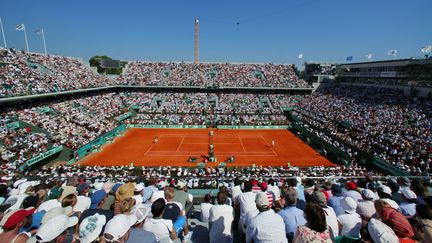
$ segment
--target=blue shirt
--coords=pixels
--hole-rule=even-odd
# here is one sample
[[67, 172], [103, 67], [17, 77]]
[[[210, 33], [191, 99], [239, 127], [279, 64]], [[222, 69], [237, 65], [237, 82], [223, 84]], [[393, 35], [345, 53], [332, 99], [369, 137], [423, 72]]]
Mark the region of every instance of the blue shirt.
[[305, 225], [307, 221], [305, 219], [303, 210], [297, 208], [297, 207], [293, 206], [290, 206], [286, 207], [282, 210], [277, 213], [284, 219], [286, 233], [294, 233], [297, 229], [298, 225], [299, 226]]
[[344, 210], [341, 205], [341, 200], [345, 197], [341, 196], [331, 196], [328, 202], [328, 206], [332, 207], [336, 214], [336, 216], [337, 216], [341, 215], [345, 213]]

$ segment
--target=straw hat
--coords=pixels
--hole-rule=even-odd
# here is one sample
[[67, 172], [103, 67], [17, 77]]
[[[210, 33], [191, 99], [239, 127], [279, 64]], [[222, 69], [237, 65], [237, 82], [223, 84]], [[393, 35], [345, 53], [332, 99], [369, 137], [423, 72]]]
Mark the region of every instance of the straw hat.
[[120, 201], [123, 201], [124, 199], [132, 197], [134, 195], [135, 185], [134, 183], [127, 183], [121, 186], [120, 186], [116, 192], [116, 199]]

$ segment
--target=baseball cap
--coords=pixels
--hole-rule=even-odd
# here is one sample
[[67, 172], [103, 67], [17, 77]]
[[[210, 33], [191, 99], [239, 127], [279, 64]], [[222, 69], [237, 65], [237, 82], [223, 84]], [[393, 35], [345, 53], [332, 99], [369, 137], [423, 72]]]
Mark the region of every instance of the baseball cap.
[[86, 183], [82, 183], [78, 185], [77, 189], [76, 189], [78, 193], [80, 193], [84, 191], [85, 189], [89, 188], [89, 185]]
[[369, 200], [373, 200], [375, 197], [375, 195], [372, 190], [368, 189], [363, 189], [361, 192], [362, 196], [366, 199]]
[[337, 184], [333, 184], [331, 187], [332, 190], [332, 194], [335, 196], [341, 196], [342, 194], [342, 190], [341, 186]]
[[346, 183], [346, 187], [350, 190], [354, 190], [358, 188], [357, 187], [355, 183], [351, 181]]
[[97, 213], [93, 215], [85, 218], [81, 223], [79, 227], [79, 232], [80, 242], [83, 243], [89, 243], [94, 241], [100, 234], [104, 225], [106, 224], [106, 216]]
[[32, 214], [35, 210], [35, 208], [30, 208], [28, 209], [19, 209], [11, 211], [4, 215], [1, 221], [0, 222], [0, 226], [1, 226], [6, 230], [11, 230], [15, 228], [24, 218]]
[[27, 232], [33, 229], [36, 229], [40, 227], [43, 216], [46, 214], [46, 211], [42, 210], [42, 211], [37, 212], [32, 215], [32, 218], [30, 226], [24, 228], [23, 226], [22, 230]]
[[392, 229], [384, 223], [379, 220], [372, 218], [367, 225], [369, 234], [371, 237], [374, 243], [388, 243], [399, 242], [398, 238]]
[[138, 204], [140, 205], [135, 205], [131, 210], [131, 215], [133, 215], [137, 218], [137, 222], [136, 220], [135, 224], [138, 224], [144, 221], [148, 215], [149, 213], [149, 209], [144, 206], [143, 204]]
[[49, 242], [53, 240], [63, 233], [66, 229], [75, 225], [78, 223], [78, 218], [74, 216], [75, 217], [69, 217], [65, 215], [59, 215], [57, 216], [52, 218], [47, 221], [48, 222], [43, 223], [36, 234], [36, 239], [40, 242]]
[[98, 205], [102, 202], [106, 195], [106, 194], [105, 190], [99, 190], [95, 192], [94, 192], [91, 197], [91, 202], [90, 209], [96, 209]]
[[46, 213], [43, 217], [41, 221], [42, 224], [46, 223], [46, 222], [55, 217], [61, 215], [69, 215], [72, 211], [72, 207], [70, 206], [66, 207], [57, 207], [52, 209], [47, 212]]
[[312, 201], [313, 201], [321, 205], [327, 205], [326, 197], [324, 193], [319, 191], [315, 191], [314, 193], [313, 191], [312, 197]]
[[112, 242], [117, 241], [127, 233], [131, 226], [133, 226], [137, 220], [136, 216], [134, 215], [128, 215], [120, 214], [115, 216], [106, 224], [104, 232], [104, 237], [107, 242]]
[[269, 198], [268, 200], [267, 194], [263, 193], [265, 192], [259, 192], [261, 193], [257, 193], [255, 200], [256, 205], [261, 208], [265, 208], [266, 207], [268, 208], [270, 205]]
[[402, 195], [407, 199], [410, 200], [417, 199], [417, 196], [416, 195], [412, 190], [408, 189], [403, 189], [405, 190], [401, 190]]
[[350, 197], [346, 197], [342, 199], [340, 203], [345, 212], [351, 213], [355, 213], [356, 212], [357, 204], [355, 200]]

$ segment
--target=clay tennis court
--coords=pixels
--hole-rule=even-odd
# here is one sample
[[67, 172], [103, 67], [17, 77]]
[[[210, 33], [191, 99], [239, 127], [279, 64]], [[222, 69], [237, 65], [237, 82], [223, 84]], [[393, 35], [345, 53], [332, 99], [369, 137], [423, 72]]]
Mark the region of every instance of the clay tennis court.
[[[159, 166], [163, 165], [180, 166], [196, 166], [196, 164], [188, 162], [189, 157], [196, 157], [198, 162], [203, 162], [202, 156], [207, 156], [209, 152], [209, 131], [214, 130], [213, 142], [215, 155], [219, 163], [208, 163], [215, 166], [224, 161], [230, 156], [235, 156], [235, 163], [227, 163], [228, 166], [249, 166], [253, 164], [260, 165], [286, 166], [288, 161], [293, 166], [315, 166], [319, 165], [332, 166], [332, 163], [287, 130], [249, 130], [195, 129], [160, 129], [130, 128], [122, 136], [115, 139], [113, 143], [104, 145], [100, 152], [93, 153], [81, 160], [82, 165], [130, 165], [132, 161], [135, 166]], [[275, 147], [271, 146], [271, 140], [275, 138]], [[154, 137], [158, 137], [158, 143], [153, 143]]]

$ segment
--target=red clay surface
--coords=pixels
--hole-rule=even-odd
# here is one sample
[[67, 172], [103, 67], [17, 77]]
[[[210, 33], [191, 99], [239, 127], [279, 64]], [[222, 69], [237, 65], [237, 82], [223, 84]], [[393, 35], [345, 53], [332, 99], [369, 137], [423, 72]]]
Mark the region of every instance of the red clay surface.
[[[332, 163], [287, 130], [252, 130], [178, 129], [147, 129], [136, 128], [128, 129], [124, 135], [115, 139], [114, 143], [103, 146], [101, 151], [91, 154], [80, 161], [83, 165], [130, 165], [132, 161], [135, 166], [197, 166], [187, 161], [189, 157], [197, 157], [199, 163], [204, 160], [201, 156], [208, 155], [209, 149], [209, 134], [210, 130], [214, 131], [213, 141], [215, 154], [218, 162], [223, 162], [230, 156], [235, 156], [235, 163], [227, 163], [228, 166], [249, 166], [253, 164], [259, 165], [286, 166], [288, 161], [293, 166], [315, 166], [319, 165], [332, 166]], [[153, 137], [158, 137], [159, 141], [154, 145]], [[271, 146], [271, 140], [275, 138], [275, 147]], [[218, 163], [209, 163], [209, 165], [218, 165]]]

